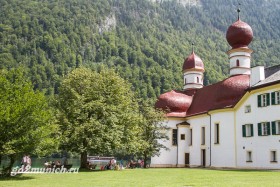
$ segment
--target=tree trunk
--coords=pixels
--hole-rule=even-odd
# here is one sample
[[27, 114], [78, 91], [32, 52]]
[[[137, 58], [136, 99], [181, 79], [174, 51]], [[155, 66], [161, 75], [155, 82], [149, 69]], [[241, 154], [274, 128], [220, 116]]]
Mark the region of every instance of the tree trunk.
[[147, 168], [147, 155], [148, 154], [144, 153], [144, 168]]
[[10, 162], [8, 166], [5, 168], [4, 167], [3, 174], [3, 175], [8, 177], [11, 176], [12, 169], [13, 165], [15, 162], [15, 155], [10, 155], [9, 158], [10, 158]]
[[85, 151], [81, 153], [81, 163], [80, 168], [87, 168], [87, 151]]

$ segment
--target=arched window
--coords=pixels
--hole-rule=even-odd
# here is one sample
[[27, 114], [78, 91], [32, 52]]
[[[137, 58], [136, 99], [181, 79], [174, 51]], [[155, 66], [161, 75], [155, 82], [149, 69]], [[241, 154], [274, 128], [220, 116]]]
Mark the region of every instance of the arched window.
[[239, 67], [240, 65], [238, 58], [236, 61], [236, 66]]
[[184, 82], [186, 86], [187, 83], [187, 79], [185, 77], [184, 81], [185, 80]]
[[199, 77], [197, 77], [197, 83], [199, 83]]

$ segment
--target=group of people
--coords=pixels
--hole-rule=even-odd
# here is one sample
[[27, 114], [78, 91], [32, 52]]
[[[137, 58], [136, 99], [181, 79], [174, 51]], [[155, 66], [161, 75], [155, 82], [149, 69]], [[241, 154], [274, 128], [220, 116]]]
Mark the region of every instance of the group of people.
[[22, 167], [24, 168], [28, 166], [32, 167], [31, 166], [32, 162], [30, 156], [31, 155], [24, 155], [21, 162]]
[[54, 161], [45, 161], [44, 166], [46, 168], [55, 168], [53, 167], [59, 168], [63, 165], [67, 165], [67, 159], [68, 158], [64, 157], [63, 156], [62, 161], [58, 160]]
[[101, 170], [108, 170], [117, 169], [119, 167], [119, 163], [118, 165], [116, 159], [115, 160], [114, 158], [110, 160], [107, 165], [103, 166], [101, 166]]
[[136, 162], [132, 160], [129, 162], [127, 164], [126, 168], [134, 169], [135, 168], [143, 168], [144, 166], [144, 160], [139, 159], [137, 162]]
[[124, 167], [122, 159], [118, 164], [117, 161], [115, 159], [111, 159], [108, 163], [107, 165], [103, 166], [101, 166], [101, 170], [121, 170], [127, 168], [127, 169], [142, 168], [144, 167], [144, 160], [139, 159], [138, 161], [134, 161], [132, 160], [128, 162], [127, 163], [125, 167]]

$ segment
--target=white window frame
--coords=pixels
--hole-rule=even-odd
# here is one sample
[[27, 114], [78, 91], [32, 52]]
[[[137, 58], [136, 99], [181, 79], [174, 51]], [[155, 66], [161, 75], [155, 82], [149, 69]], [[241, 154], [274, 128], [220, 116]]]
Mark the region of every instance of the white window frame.
[[261, 97], [261, 106], [263, 107], [267, 106], [267, 95], [266, 94], [262, 94]]
[[242, 126], [242, 137], [253, 137], [254, 135], [254, 129], [253, 124], [245, 124], [243, 125]]
[[280, 91], [276, 91], [275, 94], [275, 104], [280, 104]]

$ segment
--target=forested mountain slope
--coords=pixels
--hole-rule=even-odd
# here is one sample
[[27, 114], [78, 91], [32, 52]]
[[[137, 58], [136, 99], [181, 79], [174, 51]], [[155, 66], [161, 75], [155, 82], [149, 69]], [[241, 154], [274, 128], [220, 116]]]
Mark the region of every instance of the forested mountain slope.
[[[182, 77], [182, 67], [184, 60], [191, 52], [191, 43], [195, 42], [195, 51], [204, 62], [206, 70], [205, 77], [205, 84], [213, 83], [229, 75], [229, 67], [226, 52], [230, 48], [225, 39], [225, 34], [229, 25], [236, 21], [237, 15], [236, 11], [238, 2], [234, 0], [198, 0], [194, 3], [182, 2], [178, 0], [169, 1], [133, 0], [6, 0], [0, 0], [0, 68], [8, 68], [23, 66], [27, 68], [35, 89], [43, 90], [48, 94], [57, 94], [61, 79], [73, 69], [80, 66], [85, 66], [98, 69], [100, 65], [104, 65], [115, 68], [121, 76], [127, 79], [132, 83], [135, 90], [144, 98], [156, 98], [159, 94], [172, 89], [181, 89], [183, 84]], [[262, 64], [268, 66], [279, 64], [280, 50], [280, 3], [276, 0], [248, 0], [242, 1], [241, 10], [241, 19], [251, 25], [254, 32], [254, 39], [250, 47], [255, 51], [252, 59], [253, 65]]]

